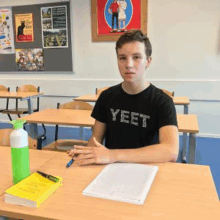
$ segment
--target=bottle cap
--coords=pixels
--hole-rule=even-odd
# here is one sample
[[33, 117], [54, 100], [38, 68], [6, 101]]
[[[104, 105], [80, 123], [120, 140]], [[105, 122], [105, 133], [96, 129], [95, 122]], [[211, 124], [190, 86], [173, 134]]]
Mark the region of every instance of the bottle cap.
[[9, 122], [12, 124], [13, 124], [14, 129], [18, 129], [23, 128], [23, 125], [26, 121], [23, 119], [16, 119], [18, 120], [13, 120]]

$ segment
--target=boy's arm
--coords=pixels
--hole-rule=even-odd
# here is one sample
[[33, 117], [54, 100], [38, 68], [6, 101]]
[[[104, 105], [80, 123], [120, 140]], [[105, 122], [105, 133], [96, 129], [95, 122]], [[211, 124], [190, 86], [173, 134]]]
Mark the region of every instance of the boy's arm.
[[179, 138], [178, 129], [176, 126], [172, 125], [166, 125], [168, 126], [161, 127], [159, 130], [159, 144], [156, 144], [148, 146], [135, 149], [124, 149], [114, 150], [115, 158], [116, 161], [125, 162], [138, 162], [142, 163], [153, 162], [176, 162], [177, 158], [178, 158], [179, 146]]
[[[73, 150], [69, 154], [70, 156], [79, 155], [75, 159], [79, 165], [98, 164], [104, 164], [116, 162], [135, 162], [139, 163], [162, 162], [174, 162], [177, 160], [179, 149], [179, 138], [177, 126], [171, 125], [164, 126], [159, 129], [159, 144], [152, 145], [135, 149], [121, 149], [111, 150], [107, 148], [101, 144], [103, 139], [104, 135], [100, 129], [102, 128], [106, 129], [106, 125], [100, 122], [96, 122], [94, 129], [94, 133], [92, 137], [89, 142], [89, 146], [85, 147], [79, 146], [75, 146]], [[99, 130], [101, 132], [99, 135]]]

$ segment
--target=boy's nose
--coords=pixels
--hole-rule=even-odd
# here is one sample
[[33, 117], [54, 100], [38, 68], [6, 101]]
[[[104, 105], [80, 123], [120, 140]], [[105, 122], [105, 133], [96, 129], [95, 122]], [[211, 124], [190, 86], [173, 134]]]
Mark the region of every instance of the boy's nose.
[[127, 68], [132, 67], [133, 67], [134, 63], [133, 59], [132, 58], [128, 58], [127, 60], [126, 67], [129, 67]]

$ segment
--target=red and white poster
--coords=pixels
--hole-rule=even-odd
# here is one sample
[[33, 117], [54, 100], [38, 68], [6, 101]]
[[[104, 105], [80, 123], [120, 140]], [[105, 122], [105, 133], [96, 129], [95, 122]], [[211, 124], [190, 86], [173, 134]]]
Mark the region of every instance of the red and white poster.
[[113, 35], [116, 33], [124, 32], [128, 30], [135, 29], [141, 29], [141, 0], [97, 0], [97, 11], [98, 31], [98, 35]]

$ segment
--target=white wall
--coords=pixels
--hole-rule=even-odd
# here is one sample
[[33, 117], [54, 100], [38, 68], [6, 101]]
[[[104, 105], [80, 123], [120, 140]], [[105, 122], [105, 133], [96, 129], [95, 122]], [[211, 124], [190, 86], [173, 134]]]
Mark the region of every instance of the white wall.
[[[179, 0], [175, 1], [169, 0], [148, 0], [148, 35], [151, 41], [153, 49], [153, 61], [150, 67], [146, 70], [147, 79], [158, 87], [165, 88], [169, 90], [175, 90], [175, 95], [180, 96], [189, 96], [190, 99], [196, 99], [219, 100], [220, 87], [220, 1], [218, 0]], [[94, 92], [96, 87], [100, 87], [115, 84], [121, 81], [117, 67], [115, 49], [115, 42], [100, 42], [92, 43], [91, 36], [90, 0], [71, 0], [72, 24], [73, 73], [10, 73], [0, 74], [0, 83], [10, 87], [13, 91], [16, 85], [27, 84], [29, 83], [41, 86], [42, 90], [48, 95], [79, 95]], [[213, 135], [217, 137], [220, 133], [220, 103], [216, 102], [192, 102], [189, 107], [189, 111], [198, 115], [200, 130], [200, 134], [205, 135]], [[51, 107], [56, 107], [57, 98], [41, 98], [41, 109]], [[21, 0], [16, 0], [6, 1], [0, 0], [0, 6], [27, 5], [27, 1]], [[45, 0], [30, 0], [28, 3], [35, 4], [54, 2], [60, 2], [60, 0], [47, 1]], [[182, 113], [182, 107], [177, 107], [177, 112]], [[59, 99], [62, 103], [72, 99]], [[0, 121], [7, 118], [0, 115]], [[4, 104], [0, 99], [0, 107]]]

